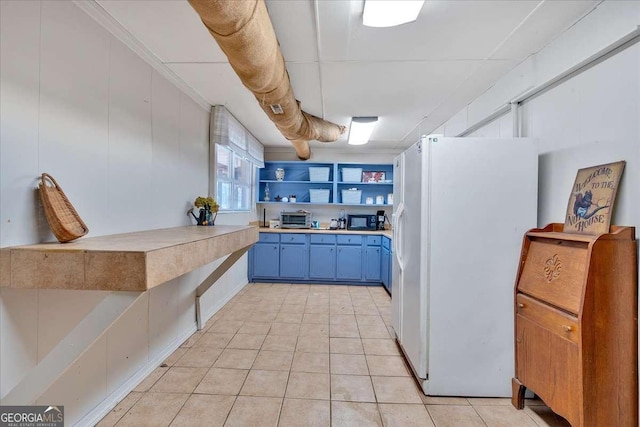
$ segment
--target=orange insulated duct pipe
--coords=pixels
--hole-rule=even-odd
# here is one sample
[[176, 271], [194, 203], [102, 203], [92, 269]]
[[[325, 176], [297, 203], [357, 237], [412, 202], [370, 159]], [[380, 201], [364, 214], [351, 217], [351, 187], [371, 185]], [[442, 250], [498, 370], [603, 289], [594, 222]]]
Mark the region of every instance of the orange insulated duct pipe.
[[295, 99], [285, 64], [264, 0], [188, 0], [196, 11], [209, 31], [228, 58], [230, 64], [245, 86], [252, 91], [262, 108], [285, 138], [291, 142], [299, 158], [303, 160], [309, 159], [311, 155], [308, 140], [315, 140], [326, 142], [334, 142], [345, 132], [345, 127], [324, 120], [302, 111], [299, 102]]

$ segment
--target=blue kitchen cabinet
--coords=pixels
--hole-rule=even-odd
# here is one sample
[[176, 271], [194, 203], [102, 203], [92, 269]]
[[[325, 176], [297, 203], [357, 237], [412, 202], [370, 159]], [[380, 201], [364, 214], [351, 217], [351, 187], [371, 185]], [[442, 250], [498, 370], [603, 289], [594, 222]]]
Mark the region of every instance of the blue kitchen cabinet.
[[333, 282], [355, 284], [369, 284], [382, 283], [390, 291], [391, 283], [391, 258], [390, 239], [381, 236], [346, 234], [280, 232], [282, 233], [260, 233], [259, 240], [250, 251], [249, 260], [249, 277], [251, 281], [328, 283]]
[[390, 254], [390, 250], [382, 246], [381, 263], [381, 279], [382, 283], [389, 292], [390, 290], [390, 285], [389, 281], [390, 275], [390, 265], [391, 259]]
[[309, 263], [309, 279], [329, 280], [334, 281], [336, 273], [336, 236], [328, 234], [310, 234], [310, 240]]
[[336, 254], [334, 245], [310, 245], [309, 268], [309, 279], [321, 279], [334, 280], [336, 272]]
[[336, 280], [353, 280], [360, 281], [363, 275], [362, 268], [362, 246], [360, 244], [352, 246], [340, 245], [337, 246], [336, 275]]
[[392, 269], [393, 261], [392, 254], [391, 239], [383, 235], [381, 245], [382, 245], [381, 249], [382, 253], [381, 258], [381, 280], [383, 284], [387, 290], [391, 295], [392, 291]]
[[364, 277], [365, 281], [381, 281], [381, 253], [380, 246], [366, 246], [364, 256]]
[[[392, 206], [389, 195], [393, 193], [393, 164], [351, 163], [311, 163], [295, 161], [268, 161], [259, 171], [259, 178], [256, 190], [258, 204], [282, 204], [277, 197], [285, 197], [296, 196], [295, 204], [342, 205], [355, 205], [375, 209], [388, 208]], [[284, 178], [279, 180], [275, 172], [281, 168], [284, 172]], [[355, 199], [342, 200], [343, 190], [345, 195], [357, 195]], [[346, 192], [353, 187], [359, 191], [355, 193]], [[371, 199], [371, 203], [367, 203], [367, 199]]]
[[257, 242], [252, 249], [253, 267], [252, 276], [262, 278], [275, 278], [279, 277], [280, 253], [278, 243], [264, 242]]
[[280, 277], [294, 279], [305, 279], [307, 276], [307, 253], [308, 249], [306, 243], [306, 235], [302, 234], [281, 234], [280, 255]]

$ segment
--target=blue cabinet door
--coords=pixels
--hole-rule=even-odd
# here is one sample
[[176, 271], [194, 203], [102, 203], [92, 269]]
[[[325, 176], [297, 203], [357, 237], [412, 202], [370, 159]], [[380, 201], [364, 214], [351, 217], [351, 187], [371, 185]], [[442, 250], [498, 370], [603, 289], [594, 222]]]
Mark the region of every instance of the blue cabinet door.
[[390, 250], [385, 247], [382, 248], [381, 263], [381, 278], [383, 285], [388, 289], [386, 290], [390, 290], [390, 285], [389, 281], [390, 277], [390, 264], [391, 260], [390, 255]]
[[367, 246], [365, 250], [365, 262], [364, 277], [366, 281], [381, 281], [381, 251], [380, 247]]
[[309, 279], [328, 279], [332, 280], [335, 279], [336, 267], [336, 251], [334, 245], [314, 245], [310, 245], [309, 266]]
[[305, 261], [308, 246], [299, 244], [280, 244], [280, 277], [298, 279], [304, 279], [306, 276], [307, 265]]
[[346, 280], [356, 280], [360, 281], [362, 278], [362, 248], [359, 244], [358, 246], [338, 246], [337, 260], [336, 265], [336, 278]]
[[275, 243], [256, 243], [253, 248], [253, 276], [257, 277], [274, 278], [279, 276], [279, 261], [280, 257], [279, 248], [279, 244]]

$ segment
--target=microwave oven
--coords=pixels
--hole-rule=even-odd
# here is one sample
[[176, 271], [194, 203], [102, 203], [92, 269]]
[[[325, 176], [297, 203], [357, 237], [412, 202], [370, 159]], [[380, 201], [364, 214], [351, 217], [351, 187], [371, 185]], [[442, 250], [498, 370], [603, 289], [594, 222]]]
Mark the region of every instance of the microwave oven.
[[287, 229], [285, 228], [293, 229], [297, 228], [304, 229], [311, 228], [311, 213], [307, 212], [281, 212], [280, 217], [280, 228]]
[[376, 215], [348, 215], [347, 220], [347, 229], [352, 230], [376, 230], [377, 226], [377, 219]]

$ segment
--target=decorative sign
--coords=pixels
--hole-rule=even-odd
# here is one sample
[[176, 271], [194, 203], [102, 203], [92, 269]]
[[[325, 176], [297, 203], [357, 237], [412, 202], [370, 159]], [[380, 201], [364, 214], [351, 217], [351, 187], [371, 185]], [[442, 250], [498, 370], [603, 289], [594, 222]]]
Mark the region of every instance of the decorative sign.
[[385, 172], [379, 171], [366, 171], [362, 173], [362, 182], [366, 183], [371, 182], [381, 182], [385, 181]]
[[612, 212], [618, 187], [626, 161], [618, 162], [595, 166], [578, 170], [577, 174], [568, 203], [564, 228], [564, 232], [582, 234], [596, 235], [609, 232]]

